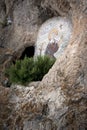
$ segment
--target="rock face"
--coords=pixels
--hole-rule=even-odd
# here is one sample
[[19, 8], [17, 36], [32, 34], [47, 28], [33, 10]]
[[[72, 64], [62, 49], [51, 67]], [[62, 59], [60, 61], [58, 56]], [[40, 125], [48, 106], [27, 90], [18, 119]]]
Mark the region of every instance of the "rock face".
[[46, 4], [45, 1], [39, 0], [41, 1], [31, 0], [23, 0], [25, 1], [19, 0], [1, 0], [0, 3], [0, 40], [0, 72], [2, 75], [0, 76], [0, 80], [4, 79], [3, 78], [3, 71], [8, 65], [9, 67], [9, 62], [16, 61], [14, 60], [19, 59], [22, 53], [26, 47], [33, 46], [35, 45], [37, 37], [37, 33], [39, 29], [39, 28], [42, 24], [44, 22], [48, 19], [54, 16], [57, 16], [58, 14], [57, 12], [49, 7], [50, 6]]
[[[23, 6], [28, 4], [29, 1], [29, 7], [32, 5], [38, 6], [39, 9], [45, 9], [49, 10], [48, 6], [56, 16], [56, 12], [62, 16], [67, 15], [71, 18], [72, 26], [72, 36], [66, 49], [62, 55], [60, 55], [53, 67], [50, 70], [44, 77], [42, 81], [36, 83], [32, 83], [26, 87], [25, 86], [13, 85], [9, 88], [0, 87], [0, 130], [22, 130], [20, 129], [27, 130], [82, 130], [87, 130], [87, 0], [76, 0], [78, 1], [70, 0], [62, 0], [60, 1], [54, 0], [47, 1], [49, 0], [41, 1], [30, 1], [25, 0], [21, 2], [21, 0], [15, 1], [11, 1], [9, 0], [9, 4], [7, 0], [6, 8], [7, 13], [11, 6], [13, 10], [16, 9], [14, 12], [16, 18], [12, 19], [11, 21], [17, 20], [18, 18], [16, 10], [19, 10], [18, 14], [23, 15], [25, 11], [21, 13], [24, 9]], [[2, 35], [6, 42], [7, 35], [10, 35], [10, 29], [14, 28], [11, 36], [7, 41], [7, 44], [4, 41], [2, 45], [8, 45], [10, 47], [12, 43], [8, 42], [9, 41], [14, 39], [15, 43], [16, 37], [21, 40], [23, 32], [22, 30], [28, 27], [24, 27], [27, 23], [26, 19], [25, 24], [23, 21], [18, 30], [14, 30], [19, 26], [14, 22], [14, 27], [12, 24], [2, 29], [2, 33], [0, 30], [0, 35]], [[9, 53], [9, 47], [7, 52], [3, 47], [0, 52], [2, 57], [2, 62], [5, 63], [5, 58], [9, 60], [9, 55], [14, 53]], [[22, 43], [17, 45], [19, 46], [24, 45]], [[16, 48], [16, 45], [14, 47], [13, 52]], [[41, 23], [39, 23], [38, 28], [39, 28]], [[33, 33], [36, 31], [32, 29]], [[36, 8], [30, 8], [32, 10]], [[3, 55], [7, 53], [8, 55]], [[2, 34], [5, 32], [5, 35]], [[2, 9], [3, 15], [4, 13]], [[18, 32], [22, 32], [21, 34]], [[2, 3], [4, 2], [0, 1]], [[25, 19], [25, 14], [24, 17]], [[23, 24], [23, 28], [22, 27]]]

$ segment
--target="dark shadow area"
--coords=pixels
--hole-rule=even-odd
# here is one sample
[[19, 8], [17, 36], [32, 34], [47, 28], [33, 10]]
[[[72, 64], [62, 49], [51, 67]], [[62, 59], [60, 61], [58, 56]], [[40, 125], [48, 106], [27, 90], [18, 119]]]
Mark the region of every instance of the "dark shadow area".
[[29, 46], [31, 47], [26, 47], [24, 51], [23, 51], [21, 56], [20, 59], [24, 59], [25, 56], [29, 57], [29, 58], [34, 56], [35, 47], [33, 46]]
[[[39, 9], [39, 16], [38, 17], [39, 17], [39, 21], [41, 22], [41, 24], [44, 23], [47, 20], [56, 16], [59, 16], [59, 14], [56, 11], [51, 10], [50, 8], [45, 8], [45, 9], [40, 6], [38, 6], [38, 9]], [[40, 21], [41, 20], [41, 21]]]

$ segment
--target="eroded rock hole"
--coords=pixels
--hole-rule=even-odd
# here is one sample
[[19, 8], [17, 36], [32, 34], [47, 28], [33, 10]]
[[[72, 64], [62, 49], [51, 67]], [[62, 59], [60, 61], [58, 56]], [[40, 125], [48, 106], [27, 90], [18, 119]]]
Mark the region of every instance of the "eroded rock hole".
[[34, 56], [35, 47], [33, 46], [29, 46], [31, 47], [26, 47], [24, 51], [23, 51], [21, 56], [20, 59], [24, 59], [25, 55], [26, 56], [30, 58]]

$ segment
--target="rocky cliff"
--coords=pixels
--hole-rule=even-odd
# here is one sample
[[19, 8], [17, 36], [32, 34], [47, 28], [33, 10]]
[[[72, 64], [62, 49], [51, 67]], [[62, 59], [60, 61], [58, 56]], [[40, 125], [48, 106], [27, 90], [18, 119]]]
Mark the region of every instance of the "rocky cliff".
[[41, 82], [31, 83], [27, 87], [18, 85], [12, 85], [11, 88], [4, 88], [1, 84], [0, 89], [0, 130], [86, 130], [87, 128], [87, 69], [87, 1], [85, 0], [54, 0], [31, 0], [1, 0], [0, 3], [0, 45], [0, 63], [1, 61], [0, 67], [1, 81], [3, 78], [3, 71], [5, 67], [9, 66], [10, 62], [19, 58], [26, 47], [30, 46], [34, 46], [36, 41], [37, 35], [39, 28], [46, 20], [55, 16], [62, 16], [62, 17], [66, 16], [71, 20], [73, 28], [72, 29], [72, 36], [69, 41], [69, 43], [66, 49], [62, 55], [58, 58], [56, 62], [47, 74], [46, 74]]

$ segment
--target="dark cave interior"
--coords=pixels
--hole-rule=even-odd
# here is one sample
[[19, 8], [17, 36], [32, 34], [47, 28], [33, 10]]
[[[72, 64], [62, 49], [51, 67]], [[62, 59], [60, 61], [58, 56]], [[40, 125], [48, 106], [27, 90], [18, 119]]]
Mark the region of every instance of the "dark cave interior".
[[35, 47], [33, 46], [28, 46], [30, 47], [26, 47], [22, 53], [21, 57], [20, 58], [20, 59], [24, 59], [25, 56], [30, 58], [34, 56]]

